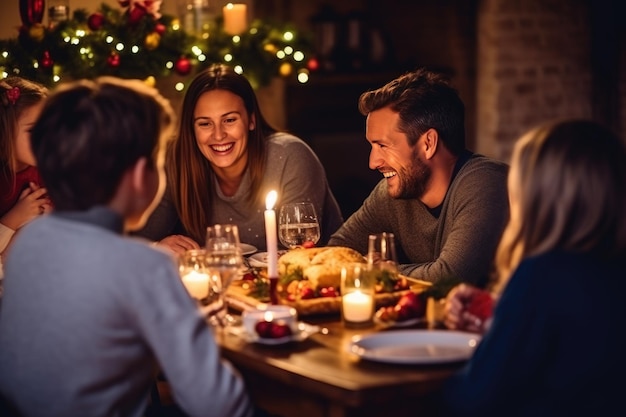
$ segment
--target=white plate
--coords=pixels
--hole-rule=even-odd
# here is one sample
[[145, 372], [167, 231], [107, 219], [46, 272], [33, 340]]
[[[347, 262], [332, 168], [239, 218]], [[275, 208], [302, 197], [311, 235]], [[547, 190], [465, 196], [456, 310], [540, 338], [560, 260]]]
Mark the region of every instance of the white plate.
[[250, 255], [256, 252], [257, 252], [258, 249], [254, 246], [249, 244], [244, 243], [240, 243], [240, 245], [239, 245], [242, 252], [242, 255], [247, 256], [245, 255]]
[[[257, 252], [249, 257], [248, 259], [250, 266], [262, 268], [263, 267], [267, 267], [267, 261], [268, 253], [266, 252]], [[278, 250], [278, 258], [287, 252], [287, 250]]]
[[380, 362], [410, 364], [425, 364], [460, 361], [469, 359], [480, 340], [480, 335], [471, 333], [446, 330], [396, 330], [376, 333], [363, 336], [354, 336], [349, 345], [348, 350], [363, 359]]
[[385, 328], [400, 328], [409, 327], [418, 324], [427, 320], [423, 317], [414, 318], [401, 321], [385, 321], [378, 319], [375, 315], [374, 322], [381, 326]]
[[289, 336], [281, 338], [261, 338], [255, 333], [248, 333], [243, 326], [232, 326], [228, 328], [231, 333], [241, 337], [244, 341], [268, 345], [278, 345], [294, 341], [297, 342], [304, 341], [310, 336], [320, 331], [320, 327], [303, 322], [299, 322], [297, 325], [298, 331]]

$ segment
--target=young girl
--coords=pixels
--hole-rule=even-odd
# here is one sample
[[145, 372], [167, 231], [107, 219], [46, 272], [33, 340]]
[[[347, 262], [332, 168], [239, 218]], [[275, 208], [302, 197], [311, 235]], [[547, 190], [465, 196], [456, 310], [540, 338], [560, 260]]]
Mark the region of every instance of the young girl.
[[43, 100], [47, 95], [46, 88], [36, 83], [17, 77], [10, 77], [0, 81], [0, 255], [4, 253], [16, 231], [24, 225], [39, 215], [50, 211], [52, 207], [47, 196], [35, 164], [35, 160], [30, 145], [30, 131], [41, 109]]

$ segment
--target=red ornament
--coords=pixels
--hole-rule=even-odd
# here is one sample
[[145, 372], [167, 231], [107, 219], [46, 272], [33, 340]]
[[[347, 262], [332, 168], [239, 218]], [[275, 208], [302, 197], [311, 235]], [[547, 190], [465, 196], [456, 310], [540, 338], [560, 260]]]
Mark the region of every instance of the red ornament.
[[164, 34], [166, 30], [166, 26], [161, 23], [157, 23], [155, 26], [155, 30], [159, 35], [163, 35]]
[[102, 28], [102, 27], [105, 22], [105, 18], [103, 14], [99, 12], [98, 12], [91, 14], [88, 19], [88, 26], [92, 31], [96, 31]]
[[186, 75], [190, 73], [192, 67], [191, 62], [190, 60], [185, 57], [181, 57], [175, 64], [175, 69], [178, 74], [182, 75]]
[[112, 67], [118, 67], [120, 64], [120, 57], [118, 53], [112, 52], [107, 59], [107, 63]]
[[307, 68], [312, 71], [315, 71], [319, 69], [319, 62], [316, 58], [312, 58], [308, 61], [307, 66]]
[[45, 0], [19, 0], [19, 7], [20, 15], [22, 22], [24, 26], [30, 26], [37, 23], [41, 23], [42, 21], [45, 9]]
[[54, 64], [54, 62], [50, 55], [49, 51], [44, 51], [42, 58], [40, 62], [41, 67], [45, 69], [51, 69]]

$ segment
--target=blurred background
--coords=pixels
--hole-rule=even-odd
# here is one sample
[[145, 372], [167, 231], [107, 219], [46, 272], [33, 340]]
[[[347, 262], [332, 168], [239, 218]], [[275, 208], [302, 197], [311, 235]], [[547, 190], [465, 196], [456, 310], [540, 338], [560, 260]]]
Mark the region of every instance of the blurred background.
[[[332, 2], [319, 0], [249, 0], [237, 2], [247, 4], [247, 22], [259, 19], [269, 22], [287, 22], [311, 39], [316, 66], [310, 69], [308, 81], [302, 85], [295, 77], [276, 77], [271, 83], [258, 89], [264, 112], [273, 123], [296, 134], [312, 146], [325, 166], [330, 184], [346, 217], [356, 210], [381, 176], [368, 169], [369, 146], [364, 137], [364, 118], [357, 111], [358, 96], [367, 90], [379, 87], [406, 71], [422, 66], [448, 73], [461, 95], [467, 110], [467, 145], [471, 149], [508, 163], [513, 142], [527, 129], [546, 120], [570, 117], [593, 118], [626, 137], [626, 2], [614, 0], [345, 0]], [[163, 0], [160, 13], [176, 16], [183, 22], [189, 6], [200, 7], [207, 16], [219, 19], [226, 1], [206, 0]], [[19, 8], [19, 0], [2, 0], [0, 7], [0, 39], [16, 37], [21, 24]], [[96, 11], [102, 3], [120, 8], [118, 1], [78, 0], [47, 0], [47, 5], [62, 1], [72, 9]], [[164, 94], [177, 104], [181, 96], [164, 80], [158, 80]], [[185, 76], [175, 75], [177, 81], [193, 76], [193, 72]]]

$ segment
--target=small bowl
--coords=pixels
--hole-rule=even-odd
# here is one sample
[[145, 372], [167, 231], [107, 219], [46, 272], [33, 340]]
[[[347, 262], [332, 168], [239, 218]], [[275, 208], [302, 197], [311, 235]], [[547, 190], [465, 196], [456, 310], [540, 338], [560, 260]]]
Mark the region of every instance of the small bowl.
[[244, 329], [250, 334], [254, 334], [256, 324], [260, 321], [280, 321], [288, 324], [293, 332], [297, 331], [298, 327], [297, 318], [297, 311], [292, 307], [281, 305], [259, 304], [256, 309], [244, 310], [242, 314], [242, 321]]

